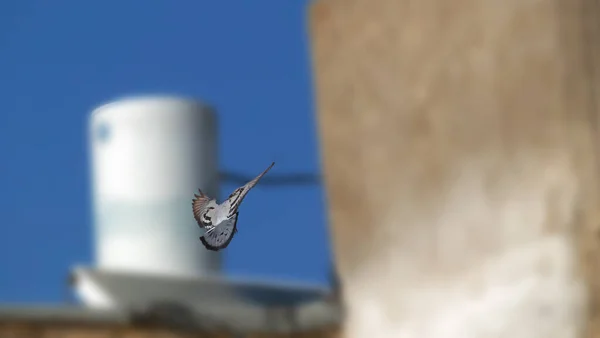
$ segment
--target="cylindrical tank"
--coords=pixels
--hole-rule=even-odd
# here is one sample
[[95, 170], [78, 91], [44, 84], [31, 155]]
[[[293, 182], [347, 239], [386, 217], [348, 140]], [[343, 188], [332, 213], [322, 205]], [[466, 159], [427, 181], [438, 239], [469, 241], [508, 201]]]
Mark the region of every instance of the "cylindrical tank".
[[98, 268], [126, 271], [176, 275], [202, 275], [219, 272], [221, 265], [220, 254], [206, 250], [199, 240], [200, 231], [193, 217], [191, 203], [193, 195], [199, 188], [213, 198], [217, 198], [218, 187], [217, 140], [217, 120], [212, 109], [197, 101], [175, 97], [161, 96], [143, 96], [121, 99], [99, 107], [92, 112], [90, 120], [90, 137], [92, 172], [92, 188], [95, 242], [95, 260]]

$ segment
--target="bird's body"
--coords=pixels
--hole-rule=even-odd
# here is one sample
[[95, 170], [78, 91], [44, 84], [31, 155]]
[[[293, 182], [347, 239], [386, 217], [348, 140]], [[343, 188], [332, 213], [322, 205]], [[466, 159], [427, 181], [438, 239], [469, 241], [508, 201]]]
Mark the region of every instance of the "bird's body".
[[270, 166], [254, 179], [243, 186], [236, 189], [225, 201], [220, 204], [215, 200], [203, 194], [199, 188], [199, 194], [195, 194], [192, 201], [193, 215], [201, 229], [205, 231], [204, 235], [199, 238], [206, 248], [213, 251], [217, 251], [223, 249], [228, 246], [237, 230], [237, 222], [239, 214], [238, 210], [241, 203], [247, 194], [272, 167], [274, 165], [274, 161]]

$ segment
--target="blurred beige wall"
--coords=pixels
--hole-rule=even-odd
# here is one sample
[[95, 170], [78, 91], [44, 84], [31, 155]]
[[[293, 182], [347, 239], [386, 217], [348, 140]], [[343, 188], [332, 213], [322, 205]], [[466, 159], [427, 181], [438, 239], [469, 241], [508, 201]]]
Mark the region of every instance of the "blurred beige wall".
[[346, 306], [345, 337], [549, 338], [600, 337], [596, 323], [600, 256], [598, 250], [596, 116], [600, 34], [600, 5], [589, 0], [419, 0], [317, 0], [309, 10], [317, 108], [334, 249]]

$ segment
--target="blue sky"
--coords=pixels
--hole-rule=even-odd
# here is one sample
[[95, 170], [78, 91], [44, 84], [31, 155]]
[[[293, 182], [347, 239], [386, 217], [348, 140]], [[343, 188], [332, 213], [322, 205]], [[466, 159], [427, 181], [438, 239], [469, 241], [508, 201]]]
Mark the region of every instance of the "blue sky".
[[[63, 301], [65, 294], [64, 279], [72, 264], [90, 264], [93, 259], [86, 135], [86, 121], [91, 108], [114, 98], [131, 94], [158, 93], [182, 94], [206, 100], [218, 107], [220, 124], [220, 165], [224, 169], [252, 174], [259, 172], [273, 160], [277, 163], [272, 173], [300, 172], [321, 172], [315, 121], [306, 11], [307, 1], [258, 0], [248, 1], [153, 0], [55, 1], [31, 0], [9, 0], [0, 2], [0, 188], [0, 302], [38, 303]], [[326, 283], [330, 257], [325, 209], [327, 203], [321, 186], [271, 188], [258, 186], [241, 208], [240, 232], [226, 251], [225, 272], [229, 274], [291, 279], [315, 283]], [[227, 196], [235, 187], [224, 183], [221, 194]], [[261, 215], [266, 204], [271, 211]]]

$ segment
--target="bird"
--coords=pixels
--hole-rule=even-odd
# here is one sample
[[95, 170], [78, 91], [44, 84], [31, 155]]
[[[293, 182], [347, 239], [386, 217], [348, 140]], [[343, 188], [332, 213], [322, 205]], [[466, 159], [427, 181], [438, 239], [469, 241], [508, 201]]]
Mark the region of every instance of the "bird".
[[234, 190], [225, 201], [220, 204], [213, 198], [205, 195], [200, 188], [192, 200], [192, 207], [193, 215], [200, 228], [206, 232], [199, 238], [206, 249], [213, 251], [218, 251], [227, 247], [237, 232], [237, 224], [240, 204], [248, 193], [270, 169], [274, 166], [275, 162], [272, 162], [271, 165], [256, 177], [244, 185]]

